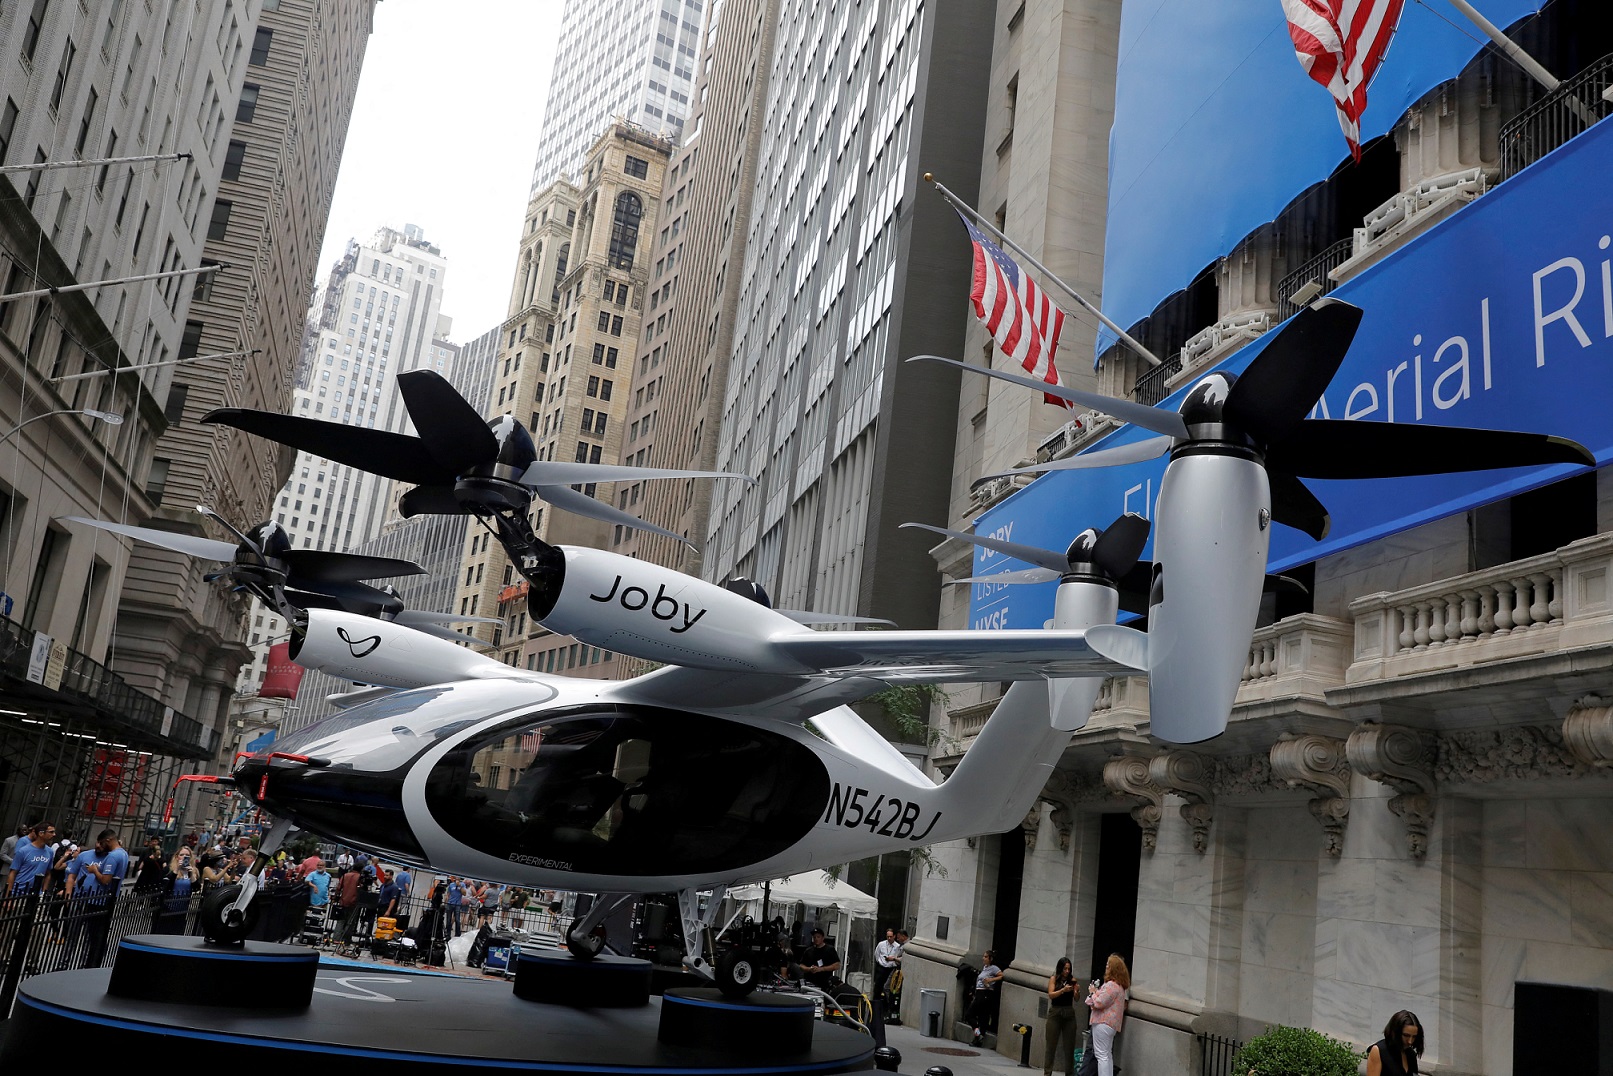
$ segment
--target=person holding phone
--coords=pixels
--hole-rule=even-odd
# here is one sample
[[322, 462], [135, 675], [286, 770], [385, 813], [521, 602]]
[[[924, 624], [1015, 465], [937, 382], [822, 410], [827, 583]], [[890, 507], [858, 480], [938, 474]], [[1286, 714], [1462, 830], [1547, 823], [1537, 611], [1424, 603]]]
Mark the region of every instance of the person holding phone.
[[1073, 965], [1070, 957], [1061, 957], [1056, 965], [1054, 973], [1048, 981], [1047, 994], [1049, 1000], [1045, 1026], [1044, 1076], [1052, 1076], [1055, 1061], [1060, 1061], [1060, 1070], [1068, 1076], [1072, 1073], [1074, 1052], [1077, 1035], [1073, 1004], [1078, 987], [1073, 976]]

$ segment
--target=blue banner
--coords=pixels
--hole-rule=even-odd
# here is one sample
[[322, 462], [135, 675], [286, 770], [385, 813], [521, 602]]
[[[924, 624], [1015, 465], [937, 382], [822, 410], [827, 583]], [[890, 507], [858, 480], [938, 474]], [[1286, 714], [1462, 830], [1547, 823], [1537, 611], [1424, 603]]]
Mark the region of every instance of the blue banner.
[[[1313, 417], [1521, 430], [1571, 437], [1593, 450], [1600, 465], [1613, 461], [1613, 182], [1613, 122], [1603, 122], [1335, 290], [1332, 295], [1360, 306], [1366, 313], [1345, 362], [1316, 407]], [[1559, 466], [1396, 479], [1306, 482], [1332, 516], [1332, 531], [1323, 543], [1285, 526], [1274, 527], [1270, 563], [1275, 572], [1556, 480], [1575, 468]], [[1123, 510], [1151, 517], [1166, 459], [1143, 464], [1045, 475], [978, 518], [975, 531], [1060, 551], [1085, 526], [1106, 526]], [[1054, 585], [973, 585], [972, 628], [1038, 628], [1052, 614]], [[974, 566], [977, 576], [1025, 566], [1002, 555], [980, 549]], [[1241, 371], [1273, 336], [1269, 334], [1232, 355], [1223, 368]], [[1110, 447], [1153, 435], [1128, 425], [1093, 447]], [[1186, 386], [1160, 405], [1175, 408]]]
[[[1110, 148], [1109, 203], [1103, 289], [1104, 312], [1121, 326], [1131, 326], [1277, 213], [1309, 186], [1328, 177], [1350, 156], [1331, 96], [1301, 70], [1279, 0], [1126, 0], [1121, 22], [1114, 122]], [[1361, 143], [1383, 134], [1425, 93], [1454, 76], [1487, 44], [1480, 31], [1443, 0], [1432, 0], [1433, 7], [1407, 2], [1396, 36], [1370, 89], [1361, 127]], [[1475, 6], [1491, 21], [1504, 27], [1540, 9], [1535, 0], [1479, 0]], [[1114, 339], [1106, 329], [1098, 340], [1099, 353]]]

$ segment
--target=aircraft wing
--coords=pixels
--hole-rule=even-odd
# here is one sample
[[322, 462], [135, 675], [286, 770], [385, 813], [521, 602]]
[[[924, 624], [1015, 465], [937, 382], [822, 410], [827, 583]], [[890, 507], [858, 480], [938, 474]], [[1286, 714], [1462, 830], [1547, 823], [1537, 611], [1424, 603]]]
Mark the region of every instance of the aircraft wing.
[[1006, 681], [1063, 677], [1105, 677], [1135, 671], [1098, 653], [1089, 646], [1081, 630], [1034, 630], [876, 631], [807, 632], [773, 637], [769, 646], [793, 661], [823, 675], [871, 677], [888, 683]]
[[673, 707], [697, 706], [700, 710], [754, 714], [761, 710], [780, 719], [804, 720], [831, 707], [856, 701], [893, 684], [1028, 680], [1058, 677], [1104, 677], [1135, 672], [1131, 667], [1101, 656], [1086, 643], [1083, 632], [1039, 630], [963, 631], [885, 631], [805, 632], [774, 638], [769, 644], [794, 663], [811, 671], [798, 675], [745, 671], [725, 671], [669, 666], [623, 684], [614, 694], [623, 700]]

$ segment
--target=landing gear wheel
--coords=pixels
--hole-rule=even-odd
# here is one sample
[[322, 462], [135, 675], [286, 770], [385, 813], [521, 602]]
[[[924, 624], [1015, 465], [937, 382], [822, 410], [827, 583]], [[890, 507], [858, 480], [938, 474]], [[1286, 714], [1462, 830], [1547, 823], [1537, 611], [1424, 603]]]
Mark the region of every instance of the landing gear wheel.
[[741, 998], [752, 992], [757, 984], [758, 972], [755, 951], [742, 947], [726, 951], [718, 958], [715, 968], [716, 981], [720, 991], [726, 998]]
[[568, 932], [566, 939], [566, 947], [573, 957], [583, 960], [591, 960], [601, 952], [605, 943], [607, 932], [605, 924], [599, 924], [586, 934], [579, 934], [574, 931]]
[[238, 944], [245, 940], [255, 926], [259, 909], [257, 901], [251, 902], [243, 912], [233, 907], [241, 892], [241, 885], [232, 884], [216, 888], [204, 898], [200, 912], [200, 924], [205, 938], [213, 942], [227, 944]]

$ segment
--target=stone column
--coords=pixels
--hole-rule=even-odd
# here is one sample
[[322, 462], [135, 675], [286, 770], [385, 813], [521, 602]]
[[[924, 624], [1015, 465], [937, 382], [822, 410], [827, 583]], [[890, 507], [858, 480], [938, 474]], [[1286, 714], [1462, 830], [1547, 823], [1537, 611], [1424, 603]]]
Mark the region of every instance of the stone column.
[[1337, 861], [1322, 861], [1319, 873], [1316, 928], [1315, 998], [1311, 1026], [1326, 1033], [1362, 1041], [1373, 1038], [1391, 1013], [1403, 1008], [1417, 1013], [1428, 1029], [1429, 1052], [1424, 1060], [1461, 1071], [1482, 1071], [1479, 991], [1482, 913], [1480, 894], [1482, 803], [1444, 798], [1435, 810], [1432, 737], [1416, 729], [1368, 723], [1352, 733], [1346, 746], [1352, 770], [1350, 837]]

